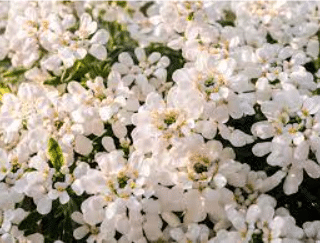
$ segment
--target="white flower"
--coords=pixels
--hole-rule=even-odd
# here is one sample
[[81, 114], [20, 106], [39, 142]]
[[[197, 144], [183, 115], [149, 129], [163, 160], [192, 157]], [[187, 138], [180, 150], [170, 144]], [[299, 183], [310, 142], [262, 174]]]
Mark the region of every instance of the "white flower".
[[74, 230], [73, 235], [76, 240], [79, 240], [85, 237], [90, 231], [90, 225], [87, 225], [83, 219], [83, 215], [79, 212], [75, 211], [77, 212], [73, 212], [71, 216], [72, 220], [79, 224], [83, 225], [79, 227]]
[[80, 162], [74, 170], [73, 172], [74, 180], [71, 186], [71, 187], [73, 190], [77, 195], [81, 195], [84, 191], [85, 190], [83, 184], [82, 186], [82, 182], [81, 177], [86, 175], [88, 170], [89, 170], [89, 166], [87, 163], [81, 162]]
[[80, 38], [84, 39], [87, 38], [97, 30], [97, 22], [93, 21], [92, 22], [92, 18], [89, 14], [85, 13], [81, 15], [80, 23], [80, 27], [77, 33], [78, 34]]
[[61, 204], [65, 204], [69, 202], [70, 197], [67, 192], [66, 189], [68, 186], [68, 184], [64, 182], [56, 182], [54, 185], [55, 189], [51, 189], [48, 194], [48, 197], [53, 200], [59, 198], [59, 200]]
[[233, 146], [237, 147], [241, 147], [247, 144], [249, 144], [253, 142], [254, 141], [252, 137], [252, 136], [245, 134], [245, 133], [238, 129], [234, 129], [223, 124], [219, 124], [218, 127], [222, 137], [225, 139], [229, 140]]
[[93, 196], [89, 198], [82, 202], [81, 206], [81, 210], [83, 213], [83, 219], [86, 223], [91, 225], [95, 225], [102, 222], [104, 220], [105, 216], [105, 212], [104, 207], [106, 204], [106, 202], [102, 196]]

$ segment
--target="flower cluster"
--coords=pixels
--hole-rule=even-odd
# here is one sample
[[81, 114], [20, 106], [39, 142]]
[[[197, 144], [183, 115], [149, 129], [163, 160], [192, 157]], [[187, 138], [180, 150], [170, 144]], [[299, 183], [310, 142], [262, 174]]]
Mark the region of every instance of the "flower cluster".
[[126, 243], [170, 242], [185, 243], [320, 243], [320, 195], [318, 190], [320, 174], [320, 3], [315, 1], [100, 1], [8, 1], [0, 2], [0, 242], [61, 243], [67, 242]]

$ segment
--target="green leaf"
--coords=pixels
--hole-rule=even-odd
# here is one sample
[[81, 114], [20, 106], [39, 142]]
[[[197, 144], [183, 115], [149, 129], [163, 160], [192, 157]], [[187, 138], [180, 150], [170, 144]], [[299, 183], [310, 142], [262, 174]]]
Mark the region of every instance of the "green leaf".
[[56, 86], [62, 83], [61, 82], [61, 81], [59, 77], [54, 77], [47, 79], [44, 83], [44, 84]]
[[5, 77], [13, 77], [17, 76], [22, 75], [25, 73], [26, 69], [22, 68], [16, 68], [18, 69], [11, 70], [4, 73], [3, 76], [3, 77], [7, 78]]
[[270, 84], [274, 85], [280, 83], [280, 80], [278, 79], [276, 79], [272, 81], [269, 81]]
[[51, 138], [50, 138], [48, 142], [48, 152], [50, 160], [54, 168], [58, 171], [60, 171], [61, 168], [65, 161], [64, 162], [64, 157], [61, 149], [58, 143], [55, 139]]
[[269, 32], [268, 31], [266, 38], [268, 43], [273, 44], [277, 43], [277, 40], [273, 39], [273, 38]]
[[5, 87], [0, 87], [0, 102], [2, 100], [2, 96], [6, 93], [9, 93], [10, 91], [10, 89], [9, 88], [4, 86]]
[[35, 210], [36, 211], [31, 212], [26, 218], [21, 221], [18, 228], [21, 230], [29, 230], [31, 234], [36, 232], [38, 228], [38, 226], [37, 222], [42, 219], [43, 216], [40, 214]]
[[140, 9], [140, 10], [144, 15], [144, 16], [148, 17], [147, 12], [148, 8], [152, 6], [154, 3], [153, 1], [149, 1], [145, 3]]
[[191, 12], [187, 17], [187, 21], [192, 21], [194, 18], [194, 12]]
[[221, 20], [216, 21], [221, 24], [223, 27], [228, 26], [235, 26], [236, 16], [236, 14], [229, 10], [225, 10], [224, 13], [224, 18]]
[[313, 94], [311, 95], [317, 96], [315, 95], [320, 95], [320, 88], [318, 88], [316, 89], [311, 92]]
[[256, 233], [252, 235], [252, 238], [250, 242], [248, 243], [263, 243], [262, 234], [263, 233], [256, 234], [258, 233]]

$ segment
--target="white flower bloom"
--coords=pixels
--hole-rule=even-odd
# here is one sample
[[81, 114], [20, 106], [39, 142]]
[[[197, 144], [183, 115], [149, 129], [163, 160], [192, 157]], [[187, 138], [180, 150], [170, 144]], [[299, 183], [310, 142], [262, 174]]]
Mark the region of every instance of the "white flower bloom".
[[[285, 195], [299, 193], [304, 171], [312, 180], [320, 178], [320, 114], [318, 57], [319, 53], [319, 4], [315, 2], [256, 1], [152, 2], [40, 2], [0, 2], [0, 73], [4, 83], [11, 91], [1, 96], [0, 107], [0, 242], [44, 242], [49, 236], [30, 232], [29, 225], [22, 231], [20, 224], [28, 213], [21, 208], [30, 208], [33, 217], [33, 203], [40, 219], [36, 223], [44, 226], [43, 216], [48, 219], [62, 206], [80, 206], [81, 212], [76, 211], [71, 213], [73, 237], [76, 241], [122, 243], [173, 242], [248, 243], [255, 239], [273, 243], [320, 243], [319, 221], [305, 222], [302, 229], [295, 224], [302, 219], [292, 217], [287, 209], [276, 207], [279, 194], [276, 198], [266, 195], [282, 183]], [[48, 142], [51, 137], [60, 145], [48, 151]], [[59, 81], [57, 87], [42, 84]], [[263, 164], [260, 160], [266, 158], [266, 171], [262, 170]], [[268, 166], [276, 166], [271, 174]]]
[[80, 38], [86, 38], [92, 34], [97, 30], [97, 23], [94, 21], [92, 21], [92, 17], [89, 14], [85, 13], [81, 15], [80, 23], [80, 27], [78, 31], [78, 34]]
[[56, 182], [54, 185], [55, 189], [53, 189], [49, 191], [48, 196], [50, 199], [54, 200], [58, 198], [61, 204], [66, 204], [69, 200], [70, 198], [66, 190], [66, 189], [68, 186], [68, 184], [66, 183], [60, 182]]
[[86, 224], [84, 220], [83, 219], [83, 215], [79, 212], [75, 211], [77, 212], [73, 212], [71, 216], [72, 220], [79, 224], [81, 224], [83, 225], [79, 227], [74, 230], [73, 235], [76, 240], [79, 240], [86, 236], [90, 231], [90, 226]]

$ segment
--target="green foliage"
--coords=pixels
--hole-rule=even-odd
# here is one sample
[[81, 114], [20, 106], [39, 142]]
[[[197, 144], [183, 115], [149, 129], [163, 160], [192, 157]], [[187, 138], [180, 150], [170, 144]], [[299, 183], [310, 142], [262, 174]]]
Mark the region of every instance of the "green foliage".
[[108, 44], [108, 51], [111, 52], [116, 49], [131, 48], [139, 47], [137, 41], [133, 40], [130, 36], [129, 32], [127, 30], [126, 26], [122, 25], [117, 22], [108, 22], [102, 21], [103, 27], [107, 29], [110, 35], [110, 38]]
[[277, 40], [273, 39], [273, 38], [269, 32], [268, 31], [266, 38], [268, 43], [273, 44], [277, 43]]
[[63, 154], [61, 149], [58, 143], [55, 139], [51, 138], [50, 138], [48, 142], [48, 153], [50, 161], [52, 165], [56, 170], [59, 173], [61, 168], [65, 162]]
[[148, 8], [154, 4], [154, 2], [152, 1], [146, 1], [146, 2], [140, 9], [141, 12], [146, 16], [147, 16], [147, 12]]
[[219, 23], [224, 27], [227, 26], [232, 26], [234, 27], [235, 25], [236, 17], [235, 13], [230, 10], [225, 10], [224, 13], [224, 18], [222, 20], [216, 21]]
[[84, 59], [80, 60], [77, 60], [74, 65], [70, 68], [65, 70], [64, 71], [61, 76], [62, 77], [52, 77], [52, 78], [45, 81], [44, 84], [48, 84], [51, 85], [56, 86], [60, 84], [67, 83], [71, 81], [76, 81], [80, 82], [88, 80], [85, 75], [89, 75], [89, 77], [94, 78], [98, 76], [102, 76], [103, 77], [107, 76], [109, 70], [107, 65], [108, 61], [100, 61], [96, 59], [92, 56], [91, 55], [87, 55]]
[[58, 200], [53, 201], [53, 206], [51, 212], [42, 219], [41, 224], [41, 229], [43, 233], [46, 237], [46, 242], [53, 242], [58, 239], [67, 242], [74, 242], [73, 237], [73, 230], [76, 223], [72, 221], [71, 216], [72, 212], [77, 211], [78, 207], [72, 198], [66, 205], [61, 205]]
[[70, 201], [64, 205], [61, 205], [58, 200], [52, 201], [52, 209], [50, 213], [46, 215], [41, 215], [34, 209], [19, 225], [19, 229], [25, 231], [25, 236], [38, 232], [45, 236], [45, 242], [52, 243], [56, 240], [61, 240], [65, 242], [76, 242], [73, 238], [73, 230], [75, 227], [75, 222], [73, 222], [71, 218], [71, 214], [79, 209], [79, 207], [74, 199], [70, 199]]
[[269, 81], [270, 84], [275, 85], [281, 82], [280, 81], [279, 79], [276, 79], [272, 81]]
[[110, 34], [110, 38], [108, 43], [107, 48], [108, 55], [106, 60], [102, 61], [97, 59], [89, 54], [83, 59], [76, 61], [74, 65], [70, 68], [64, 70], [61, 76], [56, 76], [52, 75], [52, 77], [44, 82], [46, 84], [56, 86], [60, 84], [67, 83], [71, 81], [77, 81], [81, 83], [85, 86], [85, 82], [87, 81], [89, 76], [92, 80], [93, 79], [98, 76], [104, 77], [104, 78], [108, 76], [111, 70], [111, 66], [118, 60], [118, 55], [123, 52], [127, 51], [133, 53], [134, 49], [138, 46], [138, 43], [131, 38], [128, 31], [127, 32], [126, 27], [116, 22], [110, 22], [102, 21], [102, 25], [101, 28], [105, 28]]
[[194, 18], [194, 12], [191, 12], [187, 17], [188, 22], [189, 21], [192, 21]]
[[[3, 59], [5, 60], [0, 61], [0, 89], [4, 88], [4, 85], [6, 88], [8, 84], [16, 84], [20, 83], [25, 80], [24, 75], [25, 71], [28, 71], [24, 68], [20, 67], [12, 67], [11, 64], [11, 60], [8, 58]], [[3, 92], [1, 89], [0, 93], [0, 97], [1, 97], [1, 93]]]
[[24, 230], [26, 236], [32, 234], [36, 232], [39, 232], [40, 228], [39, 224], [39, 220], [40, 222], [42, 218], [42, 215], [40, 214], [35, 210], [30, 213], [29, 214], [19, 225], [19, 230]]
[[253, 233], [252, 238], [249, 243], [263, 243], [264, 242], [262, 238], [262, 233], [258, 234], [254, 234]]
[[127, 182], [130, 178], [125, 175], [121, 176], [117, 178], [119, 185], [120, 188], [124, 188], [127, 184]]
[[6, 85], [2, 83], [0, 83], [0, 105], [1, 103], [2, 97], [5, 93], [9, 93], [11, 91], [9, 87]]

